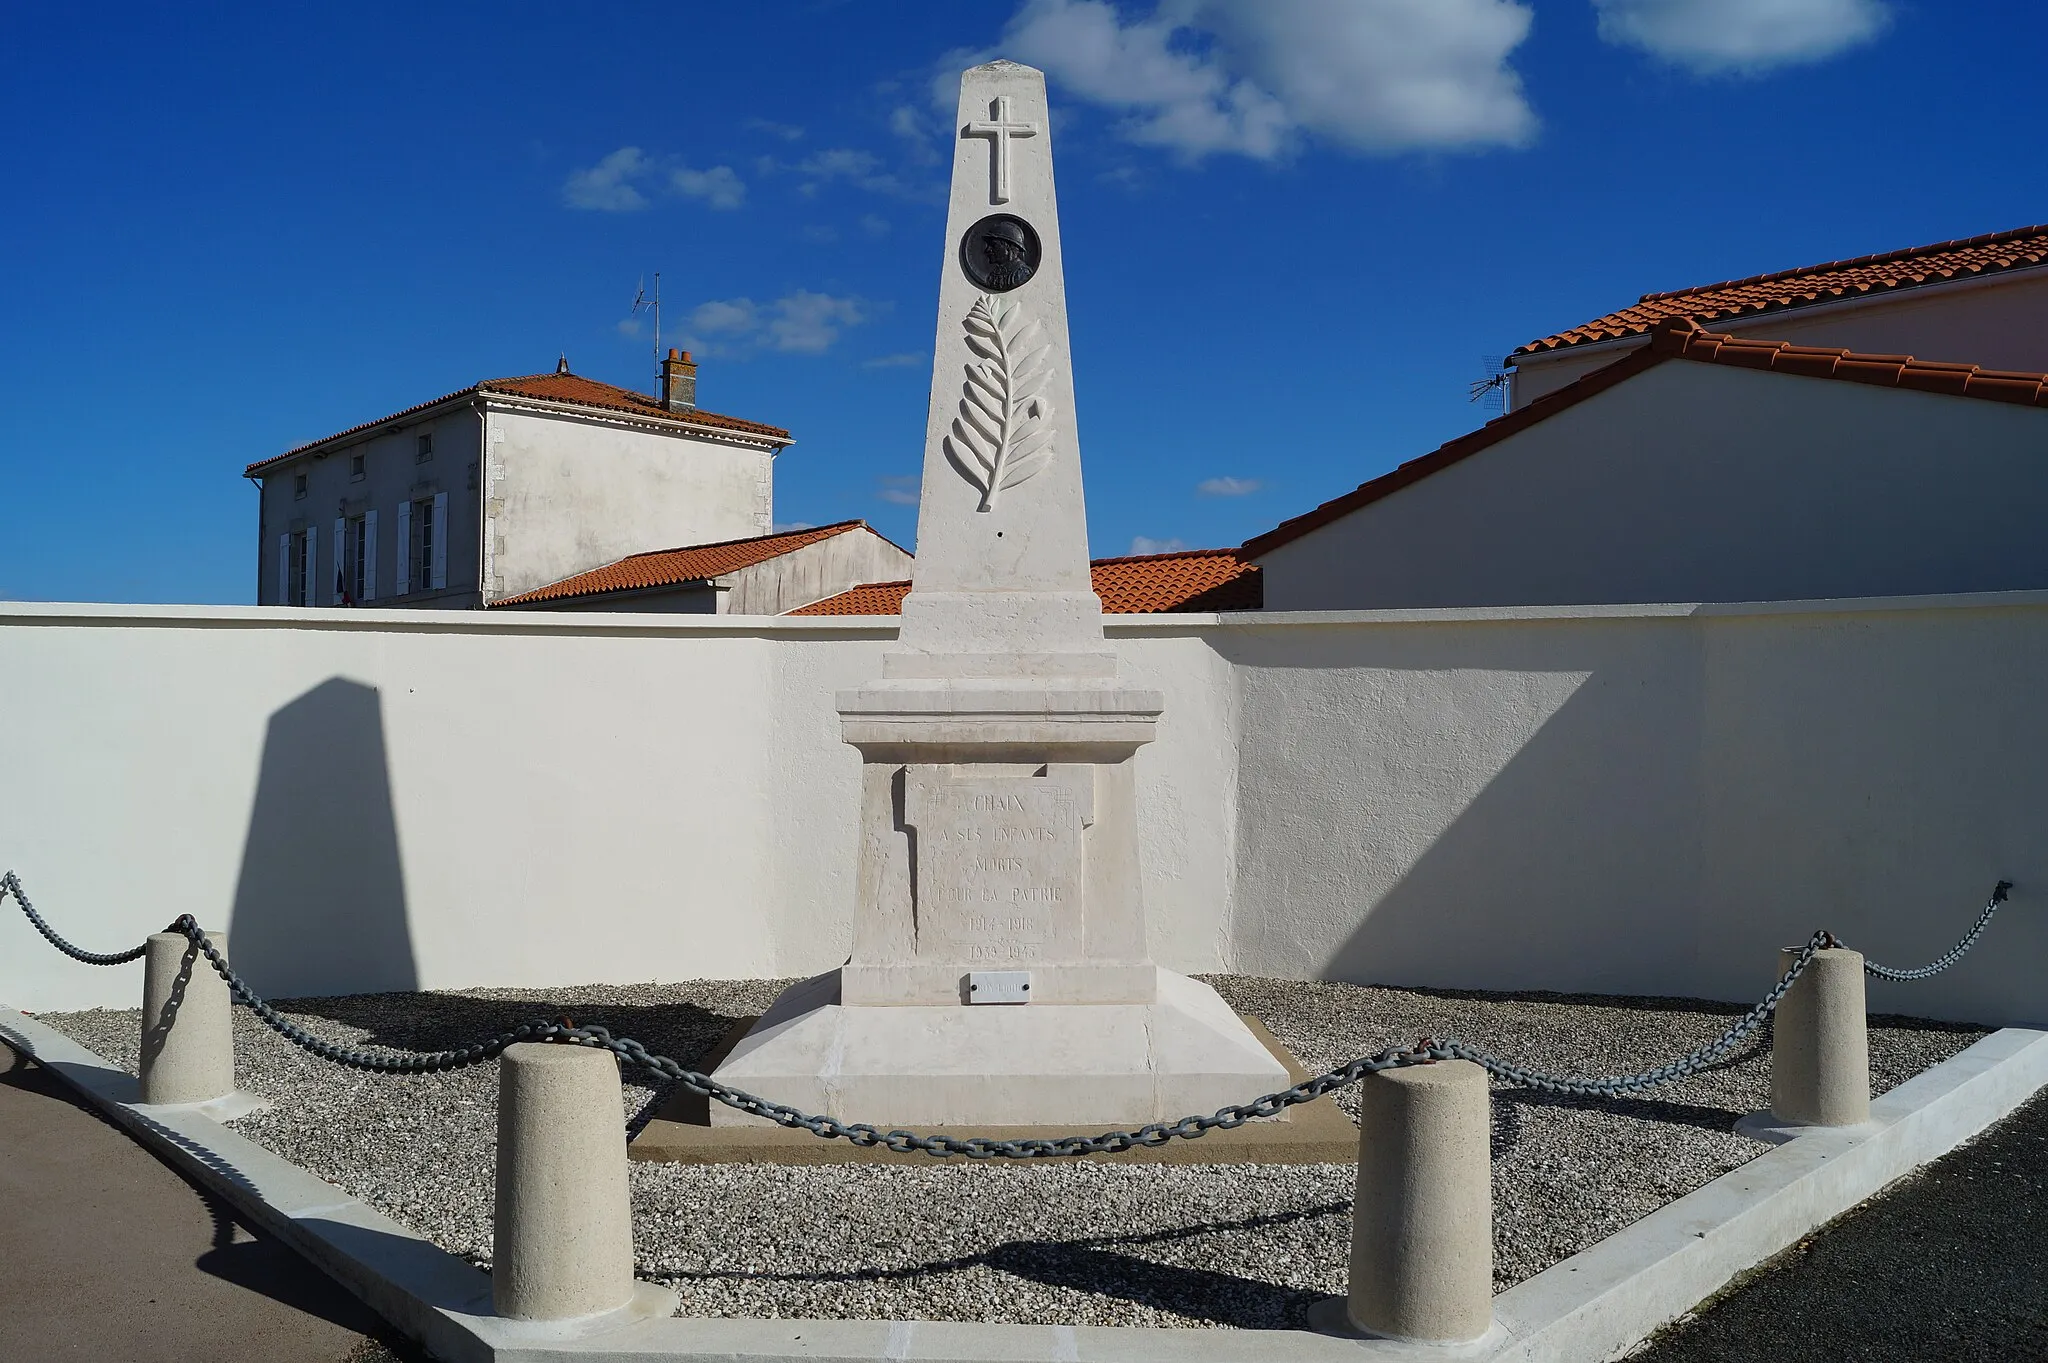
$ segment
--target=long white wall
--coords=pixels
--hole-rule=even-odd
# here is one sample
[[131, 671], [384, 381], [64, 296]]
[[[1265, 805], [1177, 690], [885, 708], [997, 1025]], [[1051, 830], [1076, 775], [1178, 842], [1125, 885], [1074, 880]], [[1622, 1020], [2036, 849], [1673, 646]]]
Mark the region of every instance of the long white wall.
[[[1131, 678], [1168, 695], [1160, 740], [1139, 756], [1149, 922], [1155, 954], [1169, 966], [1469, 988], [1537, 988], [1754, 998], [1771, 974], [1776, 947], [1827, 925], [1882, 959], [1914, 965], [1948, 945], [2001, 875], [2021, 886], [1980, 953], [1929, 985], [1873, 987], [1873, 1007], [1995, 1022], [2048, 1021], [2047, 717], [2036, 696], [2048, 661], [2048, 592], [1765, 607], [1653, 607], [1118, 618], [1109, 626]], [[807, 974], [844, 958], [851, 904], [857, 757], [839, 741], [830, 694], [875, 675], [893, 621], [8, 605], [0, 620], [0, 855], [58, 927], [89, 948], [125, 946], [184, 911], [232, 930], [234, 953], [258, 987], [277, 993]], [[140, 968], [94, 969], [59, 958], [10, 907], [0, 918], [0, 1001], [30, 1009], [133, 1004]]]

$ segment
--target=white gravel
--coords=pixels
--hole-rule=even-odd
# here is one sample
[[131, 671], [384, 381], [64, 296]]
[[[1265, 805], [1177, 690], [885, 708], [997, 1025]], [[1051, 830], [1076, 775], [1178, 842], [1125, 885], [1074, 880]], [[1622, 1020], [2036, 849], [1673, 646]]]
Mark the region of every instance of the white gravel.
[[[685, 1315], [1274, 1327], [1300, 1324], [1305, 1306], [1344, 1287], [1352, 1171], [1347, 1165], [934, 1164], [927, 1166], [631, 1166], [640, 1275], [677, 1287]], [[1731, 1135], [1733, 1121], [1768, 1101], [1768, 1052], [1754, 1047], [1720, 1069], [1634, 1100], [1582, 1100], [1497, 1088], [1493, 1130], [1497, 1287], [1519, 1282], [1753, 1157], [1764, 1148]], [[236, 1128], [480, 1265], [490, 1262], [496, 1067], [414, 1078], [357, 1074], [303, 1055], [237, 1008], [238, 1084], [276, 1102]], [[1526, 1064], [1610, 1074], [1664, 1061], [1719, 1033], [1739, 1010], [1684, 1000], [1440, 993], [1224, 976], [1208, 978], [1239, 1010], [1258, 1015], [1314, 1072], [1417, 1036], [1453, 1034]], [[762, 1011], [787, 980], [355, 996], [292, 1001], [283, 1012], [336, 1042], [425, 1051], [476, 1039], [532, 1017], [569, 1013], [689, 1062], [717, 1041], [734, 1018]], [[1872, 1018], [1873, 1090], [1881, 1092], [1972, 1043], [1980, 1030], [1894, 1018]], [[99, 1010], [42, 1017], [105, 1057], [132, 1070], [138, 1047], [136, 1012]], [[628, 1077], [629, 1112], [651, 1096]]]

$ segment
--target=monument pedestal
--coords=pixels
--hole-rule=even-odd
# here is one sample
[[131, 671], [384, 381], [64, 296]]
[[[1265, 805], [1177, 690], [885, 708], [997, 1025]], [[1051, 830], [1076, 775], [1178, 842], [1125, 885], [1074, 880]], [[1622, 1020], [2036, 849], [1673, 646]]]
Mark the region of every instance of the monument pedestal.
[[[1137, 850], [1134, 752], [1150, 738], [1163, 702], [1158, 693], [1114, 686], [1034, 683], [1017, 678], [979, 682], [888, 680], [838, 697], [844, 737], [864, 753], [860, 886], [853, 953], [846, 966], [788, 990], [716, 1071], [721, 1082], [812, 1112], [885, 1126], [1064, 1126], [1094, 1132], [1207, 1113], [1288, 1086], [1287, 1071], [1210, 987], [1152, 964], [1146, 946]], [[718, 1105], [714, 1125], [764, 1125], [762, 1121]]]
[[[1148, 1004], [847, 1006], [840, 1002], [837, 970], [787, 990], [717, 1070], [719, 1081], [812, 1112], [884, 1127], [1058, 1126], [1082, 1135], [1207, 1113], [1289, 1086], [1288, 1073], [1211, 987], [1181, 975], [1152, 966], [1154, 1001]], [[714, 1103], [713, 1126], [767, 1126], [767, 1122]]]

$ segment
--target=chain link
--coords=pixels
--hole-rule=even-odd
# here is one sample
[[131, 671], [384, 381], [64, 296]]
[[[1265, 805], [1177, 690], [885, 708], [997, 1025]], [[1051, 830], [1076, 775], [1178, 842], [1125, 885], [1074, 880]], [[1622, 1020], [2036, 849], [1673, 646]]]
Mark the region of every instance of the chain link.
[[1974, 926], [1951, 950], [1930, 964], [1916, 969], [1891, 968], [1865, 960], [1864, 971], [1875, 978], [1896, 981], [1916, 981], [1929, 978], [1951, 967], [1968, 952], [1987, 927], [2001, 905], [2006, 902], [2013, 887], [2012, 882], [2001, 880], [1996, 886]]
[[112, 953], [92, 953], [79, 948], [56, 933], [34, 908], [23, 891], [16, 873], [10, 870], [0, 877], [0, 900], [11, 894], [38, 933], [60, 952], [83, 963], [95, 965], [115, 965], [128, 963], [140, 958], [146, 952], [147, 942], [127, 951]]
[[[184, 934], [239, 999], [288, 1042], [333, 1063], [373, 1072], [403, 1074], [444, 1072], [484, 1063], [520, 1041], [574, 1044], [609, 1051], [626, 1063], [662, 1077], [688, 1091], [781, 1126], [863, 1147], [944, 1157], [1028, 1159], [1073, 1157], [1161, 1146], [1265, 1118], [1347, 1087], [1374, 1072], [1450, 1060], [1468, 1060], [1508, 1084], [1557, 1093], [1612, 1096], [1678, 1082], [1718, 1063], [1764, 1026], [1819, 950], [1841, 945], [1828, 931], [1815, 931], [1768, 994], [1718, 1037], [1676, 1060], [1632, 1074], [1588, 1077], [1529, 1069], [1452, 1038], [1422, 1041], [1357, 1059], [1299, 1084], [1211, 1114], [1096, 1135], [1004, 1140], [927, 1135], [818, 1116], [729, 1086], [599, 1026], [576, 1027], [565, 1021], [531, 1021], [470, 1046], [422, 1054], [354, 1049], [327, 1042], [282, 1016], [239, 977], [190, 914], [175, 919], [167, 930]], [[1970, 949], [2012, 887], [2002, 880], [1975, 926], [1947, 956], [1914, 972], [1865, 965], [1866, 970], [1885, 979], [1921, 979], [1945, 969]], [[30, 906], [13, 871], [0, 876], [0, 890], [12, 894], [44, 937], [68, 955], [91, 964], [117, 964], [136, 959], [144, 949], [108, 955], [83, 952], [56, 935]]]

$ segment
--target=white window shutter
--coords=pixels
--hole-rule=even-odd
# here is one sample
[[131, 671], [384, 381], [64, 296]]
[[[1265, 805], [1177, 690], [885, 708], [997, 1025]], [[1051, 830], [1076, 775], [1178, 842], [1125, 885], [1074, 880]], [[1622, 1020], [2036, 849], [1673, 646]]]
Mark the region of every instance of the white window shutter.
[[363, 597], [366, 601], [376, 598], [377, 531], [378, 513], [374, 508], [366, 511], [363, 548]]
[[447, 492], [437, 492], [433, 498], [432, 513], [432, 585], [436, 590], [446, 587], [447, 543]]
[[344, 586], [343, 577], [345, 562], [345, 552], [347, 523], [345, 518], [336, 518], [333, 546], [334, 572], [332, 579], [332, 597], [331, 604], [341, 605], [344, 597]]
[[281, 535], [279, 541], [279, 554], [275, 604], [290, 604], [290, 560], [291, 536], [288, 532]]
[[411, 560], [412, 545], [410, 529], [412, 507], [410, 502], [401, 502], [397, 509], [397, 522], [394, 589], [395, 594], [402, 596], [410, 592]]
[[301, 596], [305, 605], [313, 605], [317, 599], [316, 593], [318, 553], [317, 540], [317, 525], [308, 523], [305, 532], [305, 553], [301, 586]]

